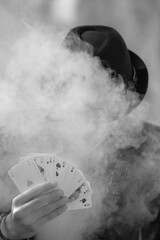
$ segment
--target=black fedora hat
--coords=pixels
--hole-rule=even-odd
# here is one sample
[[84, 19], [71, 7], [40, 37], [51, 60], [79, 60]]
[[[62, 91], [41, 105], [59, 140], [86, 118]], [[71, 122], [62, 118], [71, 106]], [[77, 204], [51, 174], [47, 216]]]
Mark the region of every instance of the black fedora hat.
[[66, 40], [68, 39], [69, 45], [68, 45], [72, 50], [76, 50], [76, 46], [75, 42], [69, 40], [74, 40], [74, 37], [71, 35], [75, 35], [82, 40], [90, 44], [93, 48], [93, 52], [94, 56], [96, 56], [100, 58], [102, 65], [106, 68], [110, 67], [116, 74], [120, 74], [123, 78], [127, 89], [132, 85], [131, 89], [139, 94], [139, 99], [142, 100], [147, 92], [148, 84], [148, 73], [147, 68], [145, 64], [141, 58], [131, 51], [127, 49], [125, 42], [120, 34], [114, 29], [110, 27], [102, 26], [80, 26], [72, 29], [68, 34]]

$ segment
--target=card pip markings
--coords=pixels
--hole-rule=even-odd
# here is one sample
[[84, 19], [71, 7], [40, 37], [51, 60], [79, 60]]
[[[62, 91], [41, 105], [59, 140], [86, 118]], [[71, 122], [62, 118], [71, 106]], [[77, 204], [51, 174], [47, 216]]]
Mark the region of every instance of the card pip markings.
[[56, 181], [58, 182], [58, 186], [61, 188], [62, 188], [66, 172], [68, 164], [66, 161], [56, 156]]
[[47, 179], [47, 181], [56, 181], [56, 159], [55, 155], [50, 154], [46, 154], [45, 156], [44, 154], [45, 162], [45, 167]]
[[44, 182], [44, 180], [42, 176], [39, 172], [39, 171], [36, 166], [32, 161], [27, 159], [22, 161], [18, 164], [10, 169], [8, 172], [9, 175], [17, 187], [20, 192], [23, 192], [31, 188], [40, 183]]
[[45, 164], [43, 156], [39, 155], [40, 156], [33, 156], [32, 158], [33, 160], [37, 166], [41, 174], [45, 181], [46, 181], [46, 175], [45, 168]]
[[84, 195], [84, 197], [92, 194], [92, 192], [89, 185], [88, 184], [87, 180], [86, 182], [82, 183], [80, 187], [77, 189], [75, 191], [71, 196], [70, 195], [68, 199], [70, 204], [71, 203], [72, 203], [78, 200], [78, 199], [83, 197]]
[[91, 208], [92, 206], [92, 201], [90, 193], [89, 195], [81, 197], [75, 202], [68, 204], [68, 210], [76, 210], [80, 209]]
[[73, 191], [76, 191], [82, 184], [83, 183], [86, 181], [84, 177], [84, 175], [82, 175], [80, 171], [76, 169], [74, 173], [74, 175], [70, 184], [67, 192], [68, 196], [69, 196], [75, 192]]
[[73, 177], [75, 173], [75, 166], [69, 162], [68, 163], [68, 164], [66, 172], [63, 183], [62, 182], [62, 187], [64, 190], [64, 192], [65, 196], [69, 197], [70, 195], [70, 187]]

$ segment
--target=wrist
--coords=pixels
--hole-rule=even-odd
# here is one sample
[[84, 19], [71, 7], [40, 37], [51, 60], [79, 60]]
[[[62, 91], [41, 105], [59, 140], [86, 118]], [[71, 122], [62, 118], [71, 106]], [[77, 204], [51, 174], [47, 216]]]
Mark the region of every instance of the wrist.
[[12, 224], [10, 224], [11, 220], [10, 219], [10, 215], [8, 214], [0, 214], [0, 239], [7, 240], [13, 240], [17, 239], [18, 240], [18, 239], [23, 240], [33, 240], [35, 239], [34, 236], [25, 238], [25, 239], [21, 237], [18, 236], [17, 238], [17, 235], [13, 229], [11, 228]]
[[14, 235], [15, 237], [15, 234], [14, 233], [9, 226], [9, 222], [8, 215], [3, 215], [1, 222], [1, 227], [0, 225], [1, 231], [2, 236], [3, 234], [4, 239], [15, 239]]

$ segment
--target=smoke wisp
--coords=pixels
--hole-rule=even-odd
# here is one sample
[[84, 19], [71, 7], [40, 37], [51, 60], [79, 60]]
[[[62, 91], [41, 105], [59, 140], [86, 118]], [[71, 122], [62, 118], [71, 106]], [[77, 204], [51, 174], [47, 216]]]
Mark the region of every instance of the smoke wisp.
[[[52, 230], [47, 239], [52, 239], [52, 232], [57, 233], [55, 239], [60, 240], [64, 238], [66, 232], [71, 231], [67, 239], [80, 239], [83, 232], [88, 227], [88, 232], [92, 232], [97, 226], [103, 225], [103, 215], [107, 215], [106, 225], [112, 224], [111, 214], [117, 211], [122, 201], [116, 198], [116, 194], [123, 192], [125, 204], [120, 213], [120, 222], [128, 221], [129, 225], [143, 224], [147, 216], [149, 222], [154, 214], [150, 213], [149, 208], [145, 202], [147, 197], [151, 195], [151, 189], [156, 188], [156, 180], [159, 175], [159, 170], [155, 171], [157, 164], [149, 155], [140, 161], [141, 156], [136, 159], [128, 157], [126, 161], [121, 161], [123, 154], [117, 150], [129, 147], [138, 148], [146, 139], [146, 135], [143, 131], [143, 124], [141, 120], [142, 109], [129, 115], [125, 115], [139, 100], [138, 95], [132, 91], [126, 90], [122, 77], [113, 75], [112, 70], [103, 68], [98, 58], [93, 57], [92, 48], [88, 44], [81, 42], [75, 35], [75, 40], [78, 47], [76, 52], [68, 48], [68, 43], [62, 44], [62, 33], [40, 29], [27, 29], [12, 45], [9, 59], [4, 70], [3, 77], [0, 81], [0, 113], [1, 147], [0, 151], [2, 171], [0, 177], [0, 190], [4, 193], [0, 200], [0, 208], [4, 209], [16, 193], [7, 175], [7, 169], [17, 163], [20, 156], [33, 152], [49, 152], [56, 153], [74, 163], [82, 170], [90, 181], [94, 192], [92, 209], [88, 211], [75, 213], [69, 212], [54, 221]], [[150, 184], [146, 190], [146, 184], [150, 175]], [[39, 236], [40, 240], [45, 231]], [[60, 231], [63, 225], [64, 230]], [[90, 226], [87, 225], [89, 219]]]

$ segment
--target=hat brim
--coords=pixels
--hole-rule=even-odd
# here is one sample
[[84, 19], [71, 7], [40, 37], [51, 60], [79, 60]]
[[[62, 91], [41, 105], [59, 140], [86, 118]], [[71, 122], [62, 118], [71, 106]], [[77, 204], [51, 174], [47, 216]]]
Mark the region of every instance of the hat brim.
[[141, 100], [143, 99], [147, 91], [148, 85], [148, 71], [146, 66], [143, 60], [137, 55], [133, 52], [129, 50], [128, 50], [129, 52], [132, 64], [136, 71], [137, 77], [137, 83], [136, 90], [140, 95]]

